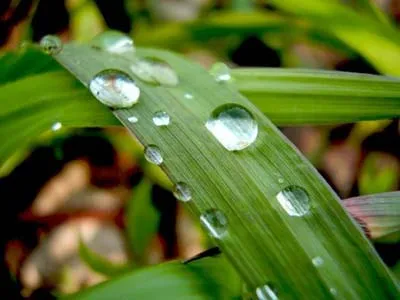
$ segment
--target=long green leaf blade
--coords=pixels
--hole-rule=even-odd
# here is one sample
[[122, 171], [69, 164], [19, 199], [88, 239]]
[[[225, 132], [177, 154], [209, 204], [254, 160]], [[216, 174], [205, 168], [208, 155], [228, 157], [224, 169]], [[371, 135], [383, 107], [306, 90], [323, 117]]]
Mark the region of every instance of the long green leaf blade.
[[[189, 186], [193, 200], [187, 203], [188, 208], [198, 217], [216, 208], [226, 216], [220, 221], [227, 226], [226, 232], [219, 236], [214, 233], [215, 241], [251, 289], [261, 288], [268, 284], [273, 285], [281, 299], [291, 299], [294, 295], [304, 298], [326, 298], [336, 294], [343, 298], [356, 299], [365, 299], [397, 297], [399, 292], [388, 270], [375, 253], [371, 245], [347, 214], [336, 196], [314, 169], [282, 135], [263, 114], [237, 92], [234, 86], [219, 84], [202, 68], [171, 53], [150, 49], [138, 50], [139, 55], [160, 59], [168, 62], [179, 74], [180, 84], [176, 87], [153, 86], [137, 80], [137, 84], [141, 91], [141, 101], [130, 109], [114, 109], [113, 112], [144, 146], [157, 145], [160, 149], [164, 160], [162, 168], [174, 183], [183, 182]], [[216, 108], [227, 103], [243, 106], [252, 113], [258, 125], [258, 139], [252, 146], [240, 152], [229, 152], [205, 129], [205, 123]], [[126, 56], [111, 56], [107, 53], [95, 50], [88, 46], [66, 45], [55, 58], [86, 85], [98, 72], [109, 69], [118, 69], [136, 78], [130, 69], [130, 59]], [[310, 201], [310, 212], [303, 217], [292, 217], [281, 197], [290, 197], [296, 207], [298, 201]], [[154, 126], [152, 118], [156, 111], [167, 111], [173, 121], [166, 129]], [[279, 195], [281, 191], [297, 187], [305, 191], [295, 195]], [[323, 267], [319, 268], [312, 263], [317, 257], [323, 261]], [[127, 119], [133, 115], [138, 116], [140, 121], [133, 124]], [[187, 92], [193, 93], [192, 102], [182, 96]], [[75, 57], [80, 57], [80, 64], [76, 63]]]
[[372, 75], [342, 72], [269, 68], [239, 68], [232, 71], [239, 91], [249, 98], [255, 105], [269, 116], [276, 124], [315, 124], [349, 122], [378, 119], [393, 118], [400, 116], [400, 79], [396, 78]]
[[139, 270], [119, 277], [113, 280], [64, 298], [62, 299], [87, 300], [139, 299], [163, 299], [167, 300], [186, 299], [200, 300], [203, 299], [239, 299], [240, 293], [240, 283], [238, 278], [232, 269], [222, 257], [207, 258], [188, 264], [183, 264], [179, 262], [174, 262], [162, 264], [157, 266]]

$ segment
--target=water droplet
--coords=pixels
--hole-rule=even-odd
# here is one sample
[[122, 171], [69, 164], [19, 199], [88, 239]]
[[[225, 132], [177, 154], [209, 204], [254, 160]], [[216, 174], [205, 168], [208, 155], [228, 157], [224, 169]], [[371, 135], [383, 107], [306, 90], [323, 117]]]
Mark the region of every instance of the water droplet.
[[142, 80], [148, 83], [154, 84], [158, 84], [168, 86], [175, 86], [179, 83], [179, 79], [176, 73], [168, 63], [161, 60], [150, 58], [144, 58], [134, 62], [130, 67], [132, 72]]
[[100, 34], [95, 37], [91, 42], [92, 47], [106, 51], [110, 53], [120, 54], [127, 53], [135, 53], [135, 48], [134, 44], [133, 39], [126, 35], [120, 32], [111, 30], [112, 31], [107, 31]]
[[128, 121], [131, 123], [137, 123], [138, 122], [138, 118], [135, 116], [130, 116], [129, 118], [128, 116]]
[[256, 291], [256, 295], [258, 300], [278, 300], [277, 292], [276, 291], [274, 287], [273, 288], [270, 284], [266, 284], [262, 286], [257, 288]]
[[193, 99], [193, 95], [190, 93], [185, 93], [184, 96], [184, 98], [189, 99]]
[[313, 265], [317, 267], [321, 266], [324, 262], [324, 260], [319, 256], [315, 257], [312, 260]]
[[220, 238], [226, 231], [227, 227], [227, 221], [226, 217], [222, 211], [215, 209], [211, 209], [209, 210], [208, 210], [200, 216], [200, 220], [203, 225], [209, 232], [212, 236], [216, 238]]
[[121, 71], [109, 69], [109, 70], [102, 71], [93, 77], [89, 84], [89, 88], [92, 93], [99, 101], [108, 106], [114, 108], [126, 108], [131, 106], [138, 102], [140, 94], [140, 90], [133, 80], [131, 79], [129, 75]]
[[147, 161], [154, 164], [159, 165], [163, 162], [163, 158], [160, 150], [157, 146], [153, 145], [148, 145], [144, 150], [144, 155]]
[[330, 288], [330, 290], [329, 290], [332, 295], [337, 296], [338, 294], [337, 290], [334, 288]]
[[276, 197], [279, 203], [286, 212], [291, 216], [295, 216], [297, 217], [306, 215], [310, 209], [310, 201], [308, 193], [302, 188], [297, 186], [289, 186], [282, 190]]
[[279, 177], [278, 180], [278, 182], [282, 184], [283, 182], [284, 184], [284, 179], [281, 177]]
[[51, 126], [51, 130], [53, 131], [57, 131], [62, 128], [62, 124], [61, 122], [57, 122], [55, 123]]
[[214, 136], [227, 150], [232, 151], [245, 149], [255, 141], [258, 133], [258, 125], [250, 112], [246, 109], [238, 105], [228, 104], [219, 107], [212, 112], [211, 116], [205, 125], [206, 127]]
[[57, 54], [62, 50], [63, 46], [62, 42], [58, 36], [50, 35], [46, 35], [41, 39], [40, 44], [42, 50], [48, 54], [53, 55]]
[[166, 126], [170, 124], [170, 117], [167, 113], [163, 111], [160, 111], [155, 113], [152, 119], [154, 124], [157, 126]]
[[217, 82], [227, 82], [231, 80], [230, 68], [225, 64], [220, 62], [218, 62], [213, 65], [210, 70], [210, 74], [214, 77]]
[[173, 193], [176, 198], [181, 201], [186, 202], [190, 201], [192, 199], [192, 195], [190, 187], [185, 183], [183, 182], [179, 182], [173, 186]]

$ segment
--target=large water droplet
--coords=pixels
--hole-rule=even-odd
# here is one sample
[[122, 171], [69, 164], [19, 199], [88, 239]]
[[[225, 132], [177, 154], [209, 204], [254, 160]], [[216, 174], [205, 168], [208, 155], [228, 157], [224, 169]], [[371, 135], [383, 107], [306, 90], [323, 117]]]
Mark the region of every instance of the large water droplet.
[[227, 82], [231, 80], [231, 73], [230, 69], [226, 64], [219, 62], [214, 64], [213, 65], [210, 70], [210, 74], [214, 77], [217, 82]]
[[204, 227], [208, 230], [212, 237], [219, 238], [226, 232], [227, 226], [227, 219], [223, 212], [219, 210], [215, 209], [212, 209], [208, 210], [200, 216], [200, 220]]
[[100, 34], [95, 37], [91, 42], [92, 47], [106, 51], [110, 53], [120, 54], [127, 53], [135, 53], [135, 48], [133, 40], [128, 36], [120, 32], [111, 30], [112, 31], [107, 31]]
[[295, 216], [297, 217], [306, 215], [310, 209], [310, 201], [308, 193], [302, 188], [298, 186], [289, 186], [282, 190], [276, 197], [279, 203], [286, 212], [291, 216]]
[[241, 150], [249, 146], [256, 140], [258, 132], [258, 125], [250, 112], [246, 109], [238, 105], [228, 104], [219, 107], [212, 112], [211, 116], [205, 125], [206, 127], [225, 148], [230, 151]]
[[131, 123], [137, 123], [138, 122], [138, 118], [135, 116], [130, 116], [129, 118], [128, 116], [128, 121]]
[[256, 291], [256, 295], [258, 300], [278, 300], [277, 292], [276, 291], [274, 287], [273, 288], [270, 284], [266, 284], [262, 286], [257, 288]]
[[173, 186], [173, 193], [176, 198], [181, 201], [186, 202], [190, 201], [192, 199], [192, 195], [190, 187], [185, 183], [183, 182], [179, 182]]
[[166, 126], [170, 124], [170, 117], [167, 113], [163, 111], [160, 111], [155, 113], [152, 119], [154, 124], [157, 126]]
[[147, 161], [154, 164], [159, 165], [163, 162], [163, 157], [161, 153], [161, 151], [157, 146], [153, 145], [148, 145], [144, 150], [144, 155]]
[[321, 266], [324, 262], [323, 258], [322, 258], [319, 256], [315, 257], [312, 260], [313, 265], [317, 267]]
[[130, 67], [133, 73], [137, 76], [142, 80], [148, 83], [154, 84], [158, 84], [168, 86], [175, 86], [179, 83], [179, 79], [176, 73], [169, 64], [163, 61], [156, 59], [148, 58], [144, 58], [134, 62]]
[[99, 101], [108, 106], [114, 108], [126, 108], [131, 106], [138, 102], [140, 94], [140, 90], [133, 80], [131, 79], [129, 75], [121, 71], [109, 69], [109, 70], [102, 71], [93, 77], [89, 84], [89, 88], [92, 93]]
[[62, 50], [63, 46], [62, 42], [58, 36], [51, 35], [47, 35], [43, 37], [40, 42], [40, 46], [44, 52], [45, 52], [48, 54], [53, 55], [57, 54]]

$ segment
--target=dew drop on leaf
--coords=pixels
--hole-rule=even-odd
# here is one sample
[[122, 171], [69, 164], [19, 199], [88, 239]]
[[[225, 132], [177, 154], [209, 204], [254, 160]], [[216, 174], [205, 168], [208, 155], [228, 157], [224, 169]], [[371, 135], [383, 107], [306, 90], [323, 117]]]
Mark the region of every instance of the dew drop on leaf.
[[131, 123], [137, 123], [138, 122], [138, 118], [135, 116], [130, 116], [129, 118], [128, 116], [128, 121]]
[[231, 80], [231, 73], [230, 69], [226, 64], [219, 62], [217, 63], [215, 63], [211, 68], [209, 72], [214, 77], [217, 82], [227, 82]]
[[264, 284], [266, 285], [261, 286], [256, 289], [256, 295], [258, 300], [278, 300], [276, 289], [269, 284]]
[[203, 226], [207, 229], [211, 236], [215, 237], [216, 238], [221, 238], [222, 235], [226, 232], [227, 228], [227, 219], [223, 212], [219, 210], [215, 209], [210, 209], [203, 213], [200, 217], [200, 221]]
[[324, 262], [324, 260], [319, 256], [315, 257], [312, 260], [313, 265], [317, 267], [321, 266]]
[[300, 217], [306, 215], [310, 210], [310, 199], [308, 193], [302, 188], [298, 186], [290, 186], [285, 188], [277, 194], [276, 198], [283, 209], [291, 216]]
[[185, 99], [193, 99], [193, 95], [190, 93], [185, 93], [184, 96]]
[[110, 107], [115, 108], [126, 108], [131, 106], [138, 102], [140, 94], [140, 90], [130, 76], [122, 71], [110, 69], [110, 70], [101, 71], [93, 77], [89, 84], [89, 88], [92, 94], [102, 103]]
[[41, 49], [46, 53], [50, 55], [54, 55], [59, 53], [62, 50], [63, 46], [62, 42], [58, 36], [50, 35], [46, 35], [41, 39], [40, 44]]
[[96, 36], [90, 43], [92, 47], [98, 49], [111, 53], [119, 54], [130, 53], [135, 53], [135, 48], [133, 39], [128, 36], [127, 35], [117, 31], [109, 30], [111, 31], [106, 31]]
[[176, 198], [181, 201], [186, 202], [190, 201], [192, 198], [192, 193], [190, 188], [186, 183], [182, 182], [179, 182], [175, 184], [173, 188], [173, 193]]
[[152, 119], [154, 124], [157, 126], [168, 126], [170, 123], [170, 117], [167, 113], [163, 111], [160, 111], [155, 113]]
[[62, 128], [62, 124], [61, 122], [57, 122], [55, 123], [51, 126], [51, 130], [53, 131], [57, 131], [61, 129]]
[[174, 86], [178, 85], [179, 81], [178, 75], [168, 63], [164, 61], [156, 59], [150, 58], [143, 58], [133, 62], [130, 67], [131, 71], [138, 77], [142, 80], [147, 83], [159, 85], [170, 86]]
[[221, 144], [229, 151], [236, 151], [244, 149], [251, 145], [256, 140], [258, 133], [258, 125], [251, 113], [248, 110], [241, 106], [232, 104], [227, 104], [219, 107], [212, 112], [211, 116], [207, 121], [205, 126]]
[[161, 151], [157, 146], [153, 145], [148, 145], [150, 146], [145, 147], [144, 151], [144, 155], [147, 161], [156, 165], [158, 165], [162, 164], [163, 161], [163, 157]]

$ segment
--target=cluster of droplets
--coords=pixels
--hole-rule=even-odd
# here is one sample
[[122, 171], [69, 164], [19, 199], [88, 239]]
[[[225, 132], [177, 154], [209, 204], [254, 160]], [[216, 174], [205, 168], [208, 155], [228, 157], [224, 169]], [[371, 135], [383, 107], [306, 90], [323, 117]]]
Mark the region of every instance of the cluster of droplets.
[[[205, 127], [224, 148], [229, 151], [240, 151], [250, 146], [256, 141], [258, 133], [258, 125], [252, 113], [242, 106], [235, 104], [225, 104], [215, 109], [205, 123]], [[133, 79], [125, 72], [113, 69], [98, 72], [89, 83], [89, 88], [93, 95], [102, 103], [112, 108], [128, 108], [139, 102], [140, 90]], [[176, 86], [179, 82], [179, 78], [169, 64], [159, 60], [148, 58], [135, 59], [130, 68], [133, 74], [146, 83], [169, 86]], [[292, 185], [285, 188], [278, 193], [276, 197], [279, 204], [290, 217], [302, 217], [308, 214], [310, 210], [310, 201], [308, 193], [301, 187]], [[116, 54], [134, 54], [135, 49], [133, 40], [125, 35], [114, 31], [109, 31], [98, 36], [92, 42], [93, 48]], [[217, 209], [209, 209], [201, 214], [200, 221], [212, 237], [220, 240], [227, 232], [228, 220], [224, 213]], [[215, 63], [209, 72], [219, 84], [232, 80], [230, 70], [224, 63]], [[56, 36], [46, 36], [41, 40], [40, 45], [45, 52], [52, 55], [59, 53], [62, 49], [62, 42]], [[173, 194], [179, 201], [188, 202], [192, 200], [192, 190], [186, 182], [177, 182], [173, 188]], [[161, 165], [164, 160], [161, 150], [155, 145], [149, 145], [143, 150], [146, 160], [156, 165]], [[268, 283], [256, 289], [256, 295], [258, 299], [278, 300], [277, 291]], [[166, 111], [157, 111], [152, 118], [153, 124], [159, 127], [168, 126], [172, 120]], [[311, 259], [314, 267], [320, 267], [325, 261], [318, 256]], [[138, 116], [130, 116], [127, 120], [131, 123], [138, 123]], [[55, 131], [62, 127], [61, 123], [57, 122], [51, 128]], [[193, 99], [193, 95], [187, 92], [182, 96], [186, 99]], [[278, 182], [283, 185], [284, 179], [279, 177]], [[338, 292], [332, 288], [330, 292], [334, 295]]]

